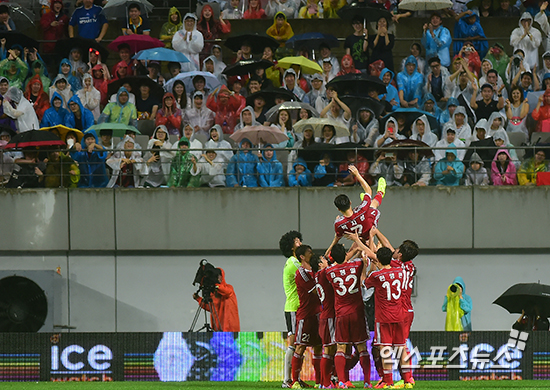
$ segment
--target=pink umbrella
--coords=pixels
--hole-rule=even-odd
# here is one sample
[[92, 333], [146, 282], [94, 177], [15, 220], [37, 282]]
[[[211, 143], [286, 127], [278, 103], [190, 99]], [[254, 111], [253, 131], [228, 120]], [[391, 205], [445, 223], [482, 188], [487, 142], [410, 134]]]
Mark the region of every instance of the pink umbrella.
[[259, 126], [246, 126], [243, 128], [238, 130], [229, 137], [235, 141], [235, 142], [239, 143], [245, 138], [249, 139], [253, 145], [277, 144], [287, 140], [290, 138], [277, 127], [269, 126], [257, 125]]
[[165, 47], [165, 44], [160, 40], [147, 35], [131, 34], [133, 35], [121, 36], [117, 37], [114, 41], [109, 44], [108, 47], [110, 50], [118, 52], [118, 46], [122, 44], [128, 44], [132, 52], [136, 53], [140, 51], [154, 48]]

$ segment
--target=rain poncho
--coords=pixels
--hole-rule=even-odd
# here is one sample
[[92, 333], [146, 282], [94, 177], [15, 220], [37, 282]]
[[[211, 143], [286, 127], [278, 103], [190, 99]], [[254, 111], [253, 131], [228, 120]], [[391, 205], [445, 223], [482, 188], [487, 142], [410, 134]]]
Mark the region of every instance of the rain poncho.
[[414, 64], [414, 71], [409, 75], [406, 69], [398, 74], [397, 77], [398, 90], [403, 92], [403, 96], [405, 101], [409, 102], [417, 98], [419, 103], [422, 97], [422, 90], [424, 83], [424, 79], [422, 75], [416, 71], [417, 65], [416, 59], [411, 54], [406, 61], [406, 65], [410, 63]]
[[[341, 64], [341, 68], [340, 72], [337, 73], [337, 76], [340, 76], [348, 74], [361, 74], [361, 71], [355, 69], [355, 65], [353, 59], [351, 55], [346, 54], [342, 57]], [[345, 66], [344, 62], [345, 58], [348, 62], [350, 66]]]
[[460, 307], [460, 300], [458, 290], [454, 292], [451, 290], [451, 286], [449, 286], [445, 297], [446, 301], [444, 305], [445, 307], [443, 311], [446, 312], [445, 331], [464, 331], [461, 319], [464, 315], [464, 311]]
[[[278, 161], [276, 155], [276, 151], [272, 149], [273, 153], [272, 158], [268, 160], [265, 154], [266, 150], [270, 149], [262, 149], [262, 155], [263, 159], [257, 164], [257, 169], [259, 180], [260, 187], [280, 187], [284, 186], [283, 168], [282, 163]], [[272, 148], [272, 144], [266, 144], [263, 148]]]
[[[379, 136], [379, 121], [375, 117], [374, 112], [370, 109], [366, 107], [362, 107], [357, 110], [355, 125], [357, 125], [357, 132], [351, 136], [351, 141], [360, 144], [366, 144], [369, 146], [373, 146], [376, 138]], [[364, 124], [361, 120], [361, 111], [366, 111], [370, 112], [370, 117], [368, 122]]]
[[[437, 104], [437, 101], [432, 93], [428, 92], [424, 94], [421, 102], [419, 102], [420, 109], [426, 112], [427, 112], [436, 118], [438, 122], [439, 122], [442, 111]], [[428, 108], [425, 103], [429, 101], [433, 101], [433, 111], [428, 111]]]
[[[209, 130], [210, 139], [206, 143], [204, 147], [208, 150], [208, 149], [212, 149], [216, 150], [217, 156], [218, 157], [222, 157], [225, 163], [228, 163], [233, 155], [232, 147], [230, 143], [223, 139], [223, 132], [221, 126], [215, 125]], [[217, 131], [219, 137], [217, 142], [212, 139], [211, 136], [213, 130]], [[223, 150], [217, 150], [218, 149], [225, 149]]]
[[[392, 105], [392, 111], [400, 107], [400, 101], [398, 91], [391, 83], [391, 82], [386, 86], [387, 92], [384, 94], [378, 96], [380, 100], [384, 100], [389, 103], [393, 100], [397, 101], [397, 105]], [[391, 75], [391, 81], [395, 76], [393, 72], [385, 67], [381, 72], [379, 77], [382, 81], [384, 75], [389, 72]]]
[[[454, 147], [461, 148], [457, 150], [458, 161], [462, 161], [466, 153], [466, 149], [462, 149], [467, 145], [456, 137], [456, 126], [451, 122], [444, 125], [442, 132], [441, 139], [436, 143], [435, 148], [446, 148], [450, 146], [449, 142], [447, 140], [447, 131], [449, 128], [455, 130], [455, 138], [452, 144]], [[435, 157], [435, 162], [445, 158], [445, 149], [438, 150], [433, 150]]]
[[[88, 71], [88, 67], [86, 63], [82, 60], [82, 54], [78, 48], [73, 48], [70, 52], [69, 58], [70, 64], [72, 68], [71, 74], [77, 78], [80, 83], [81, 83], [81, 74], [78, 70], [80, 69], [82, 72], [82, 74], [84, 74]], [[74, 61], [72, 54], [72, 53], [76, 51], [77, 51], [81, 54], [81, 58], [77, 61]], [[79, 88], [80, 90], [80, 86], [77, 90], [73, 90], [74, 94]]]
[[243, 118], [243, 113], [246, 111], [250, 112], [252, 121], [249, 125], [250, 126], [254, 126], [261, 125], [256, 119], [253, 107], [250, 106], [246, 106], [240, 113], [240, 122], [236, 125], [234, 130], [237, 131], [247, 126], [244, 121]]
[[[58, 74], [54, 80], [50, 88], [49, 89], [49, 95], [50, 101], [56, 91], [58, 93], [63, 97], [63, 108], [67, 109], [68, 108], [67, 104], [69, 100], [73, 95], [73, 93], [71, 89], [71, 85], [68, 82], [67, 77], [61, 74]], [[65, 88], [62, 90], [58, 88], [57, 89], [56, 83], [60, 80], [64, 80], [66, 84]]]
[[[441, 86], [441, 96], [438, 96], [439, 102], [443, 98], [449, 98], [453, 92], [454, 86], [453, 82], [450, 79], [450, 72], [445, 67], [441, 66], [440, 68]], [[433, 87], [429, 80], [429, 76], [431, 73], [433, 78], [433, 72], [430, 67], [425, 80], [426, 82], [424, 92], [434, 94]]]
[[[283, 77], [283, 87], [292, 92], [304, 103], [308, 103], [305, 91], [301, 88], [299, 86], [299, 78], [295, 70], [291, 68], [289, 68], [284, 72]], [[288, 74], [294, 74], [295, 78], [295, 85], [293, 89], [289, 89], [286, 85], [285, 79], [287, 75]]]
[[[225, 278], [225, 273], [223, 269], [218, 268], [221, 274], [221, 282], [216, 284], [216, 288], [215, 293], [212, 294], [212, 303], [216, 309], [217, 319], [214, 319], [214, 315], [211, 315], [211, 321], [214, 331], [233, 332], [240, 332], [240, 324], [237, 298], [232, 285], [226, 283]], [[198, 300], [200, 306], [210, 312], [210, 307], [204, 303], [200, 296]], [[221, 325], [221, 329], [220, 329], [215, 325]]]
[[[550, 117], [550, 106], [543, 102], [543, 104], [539, 108], [535, 108], [531, 114], [532, 118], [537, 122], [537, 131], [539, 132], [543, 130], [543, 121], [546, 129], [550, 127], [548, 124]], [[547, 89], [544, 93], [545, 100], [550, 94], [550, 90]]]
[[[235, 127], [237, 115], [237, 111], [239, 108], [241, 103], [239, 99], [230, 93], [229, 89], [225, 86], [221, 86], [217, 94], [214, 91], [208, 98], [206, 103], [207, 107], [215, 113], [215, 123], [221, 126], [224, 134], [232, 134]], [[221, 96], [227, 97], [227, 102], [225, 103], [220, 100]]]
[[[70, 61], [66, 58], [65, 58], [61, 60], [58, 71], [58, 75], [64, 75], [68, 82], [70, 86], [71, 92], [75, 93], [83, 87], [79, 78], [73, 75], [73, 66], [72, 66]], [[62, 71], [62, 65], [64, 64], [68, 64], [70, 68], [69, 73], [65, 74]], [[55, 85], [57, 78], [55, 79], [53, 84]]]
[[[491, 165], [491, 176], [493, 185], [497, 186], [506, 185], [517, 185], [516, 171], [516, 167], [507, 149], [499, 149], [496, 153]], [[502, 153], [506, 154], [507, 160], [503, 166], [498, 159], [498, 155]]]
[[233, 187], [237, 185], [244, 187], [258, 187], [257, 172], [257, 165], [259, 161], [257, 156], [250, 150], [244, 151], [242, 148], [243, 143], [246, 141], [252, 145], [251, 141], [245, 138], [244, 138], [239, 145], [241, 149], [232, 157], [227, 167], [227, 173], [226, 182], [228, 187]]
[[[471, 331], [472, 329], [471, 321], [472, 301], [471, 297], [465, 293], [465, 283], [461, 277], [456, 277], [452, 284], [459, 284], [462, 288], [462, 299], [459, 298], [458, 307], [454, 306], [455, 311], [461, 310], [464, 315], [460, 316], [462, 329], [461, 330], [467, 331]], [[442, 312], [449, 312], [448, 300], [447, 296], [445, 296], [444, 301], [442, 308]], [[459, 296], [460, 294], [456, 295]]]
[[389, 117], [385, 124], [384, 133], [381, 134], [377, 137], [373, 146], [377, 148], [380, 148], [394, 141], [391, 137], [389, 137], [380, 145], [378, 145], [378, 141], [382, 139], [383, 139], [384, 135], [385, 131], [386, 133], [388, 129], [388, 125], [391, 121], [394, 125], [394, 128], [397, 133], [396, 135], [396, 139], [405, 139], [407, 138], [403, 135], [398, 133], [398, 125], [397, 120], [393, 117]]
[[421, 42], [426, 50], [426, 58], [427, 60], [433, 57], [439, 57], [441, 64], [448, 68], [451, 64], [449, 49], [452, 42], [452, 37], [448, 29], [440, 25], [438, 28], [433, 30], [434, 36], [433, 38], [428, 28], [424, 33]]
[[[412, 132], [411, 139], [421, 141], [425, 143], [431, 147], [434, 147], [438, 141], [438, 137], [432, 132], [428, 119], [425, 115], [421, 115], [412, 125]], [[425, 127], [423, 136], [420, 136], [417, 126], [417, 121], [420, 120], [424, 123]]]
[[[9, 82], [11, 87], [16, 87], [23, 90], [25, 80], [28, 74], [28, 67], [20, 58], [16, 58], [13, 62], [7, 58], [0, 62], [0, 76], [7, 78]], [[16, 71], [12, 74], [11, 70], [13, 65]]]
[[[273, 17], [274, 21], [273, 25], [266, 30], [266, 34], [272, 37], [280, 42], [285, 42], [293, 36], [295, 36], [291, 26], [287, 20], [287, 15], [283, 12], [278, 12]], [[278, 29], [276, 20], [278, 15], [282, 15], [284, 18], [284, 22], [280, 29], [279, 27]]]
[[31, 103], [34, 109], [39, 120], [42, 120], [45, 112], [50, 106], [48, 94], [43, 91], [42, 85], [42, 81], [41, 76], [37, 74], [31, 78], [28, 83], [25, 91], [24, 96], [30, 103], [32, 99], [32, 84], [38, 83], [42, 86], [38, 93], [38, 97]]
[[[497, 131], [502, 130], [504, 131], [506, 123], [506, 117], [498, 111], [496, 111], [492, 113], [487, 121], [487, 132], [486, 136], [488, 137], [492, 137]], [[498, 128], [493, 128], [493, 123], [495, 119], [501, 118], [500, 124]], [[508, 137], [506, 137], [504, 141], [508, 141]]]
[[[93, 152], [89, 153], [85, 142], [86, 136], [81, 140], [82, 150], [79, 152], [75, 151], [71, 152], [71, 156], [79, 165], [81, 177], [77, 187], [84, 188], [102, 188], [107, 186], [108, 180], [106, 171], [105, 162], [107, 155], [107, 151], [100, 151], [95, 148]], [[86, 133], [94, 136], [96, 145], [100, 143], [94, 130], [90, 130]]]
[[[486, 38], [485, 34], [480, 22], [479, 16], [475, 14], [463, 16], [455, 25], [454, 32], [455, 38], [466, 38], [481, 37]], [[478, 39], [472, 41], [473, 46], [479, 54], [480, 58], [484, 58], [488, 50], [488, 43], [486, 39]], [[454, 52], [459, 53], [464, 43], [464, 40], [458, 40], [453, 43]], [[475, 17], [474, 23], [470, 24], [467, 20], [471, 17]]]
[[267, 17], [275, 17], [277, 13], [283, 13], [288, 18], [294, 18], [298, 11], [300, 5], [300, 1], [295, 2], [294, 0], [279, 1], [269, 0], [266, 5], [265, 10]]
[[[180, 11], [175, 7], [173, 7], [169, 10], [168, 21], [162, 25], [160, 32], [160, 38], [165, 44], [166, 48], [172, 49], [172, 39], [177, 31], [183, 28], [183, 24]], [[174, 13], [178, 15], [178, 19], [176, 22], [172, 22], [171, 17]]]
[[119, 98], [120, 94], [124, 92], [128, 94], [128, 92], [125, 87], [121, 87], [117, 93], [117, 100], [114, 104], [113, 102], [107, 104], [107, 105], [100, 116], [98, 123], [108, 122], [113, 123], [122, 123], [128, 125], [128, 124], [137, 127], [137, 111], [135, 105], [129, 102], [129, 101], [122, 105]]
[[[465, 172], [465, 185], [469, 186], [476, 185], [485, 186], [489, 184], [489, 177], [483, 161], [477, 153], [472, 153], [470, 160], [470, 166]], [[475, 162], [480, 163], [480, 169], [476, 171], [477, 170], [472, 169], [471, 164]]]
[[[463, 106], [458, 106], [455, 110], [452, 118], [455, 125], [456, 133], [456, 138], [464, 142], [469, 139], [472, 135], [472, 131], [468, 123], [468, 116], [466, 110]], [[456, 120], [456, 114], [464, 114], [464, 121], [461, 127], [459, 129]]]
[[[158, 128], [158, 126], [163, 125], [167, 129], [169, 134], [180, 135], [181, 130], [182, 118], [182, 110], [176, 106], [176, 99], [172, 93], [168, 92], [164, 94], [162, 101], [162, 107], [158, 111], [156, 117], [155, 124]], [[170, 112], [170, 115], [168, 115], [168, 109], [165, 103], [166, 98], [171, 97], [173, 101]]]
[[[207, 107], [206, 102], [206, 98], [203, 92], [197, 90], [193, 95], [191, 102], [191, 108], [186, 109], [185, 112], [186, 121], [193, 127], [196, 133], [201, 134], [207, 137], [209, 134], [209, 129], [213, 126], [215, 118], [215, 113]], [[200, 109], [195, 106], [194, 100], [195, 96], [203, 96], [203, 103]]]
[[204, 46], [204, 39], [202, 33], [197, 30], [196, 25], [197, 17], [191, 13], [187, 13], [184, 18], [184, 20], [189, 18], [194, 19], [195, 23], [192, 31], [188, 32], [184, 27], [175, 33], [172, 40], [172, 45], [173, 49], [182, 53], [189, 59], [190, 63], [182, 64], [182, 71], [187, 71], [200, 70], [199, 54], [202, 50]]
[[93, 77], [89, 74], [85, 74], [83, 77], [83, 85], [86, 85], [85, 81], [89, 78], [92, 82], [90, 91], [85, 91], [84, 87], [80, 90], [76, 94], [79, 98], [83, 106], [92, 112], [95, 120], [98, 120], [100, 115], [100, 107], [101, 95], [100, 91], [95, 88], [93, 84]]
[[[49, 90], [50, 85], [51, 87], [51, 81], [46, 75], [47, 70], [46, 72], [43, 62], [39, 60], [36, 60], [30, 65], [30, 69], [28, 73], [33, 72], [35, 73], [31, 74], [28, 75], [29, 79], [27, 79], [26, 84], [28, 87], [30, 80], [35, 77], [34, 76], [38, 75], [40, 78], [41, 82], [43, 86], [43, 91], [47, 93]], [[34, 69], [39, 69], [38, 73], [35, 72]]]
[[[40, 24], [43, 34], [42, 39], [52, 42], [43, 42], [43, 53], [50, 53], [54, 52], [56, 41], [65, 38], [67, 34], [67, 27], [69, 24], [69, 18], [66, 14], [64, 9], [62, 0], [54, 0], [51, 2], [51, 8], [56, 1], [57, 3], [61, 4], [61, 8], [58, 14], [56, 15], [52, 8], [46, 13], [41, 16], [40, 20]], [[56, 26], [51, 26], [54, 21], [58, 22]]]
[[[196, 26], [197, 30], [203, 35], [203, 39], [207, 41], [221, 38], [221, 34], [227, 34], [231, 32], [231, 24], [227, 21], [223, 21], [226, 23], [223, 23], [219, 20], [214, 20], [214, 13], [212, 7], [207, 3], [203, 3], [200, 16]], [[204, 46], [201, 52], [202, 59], [203, 58], [210, 54], [213, 43], [211, 42], [205, 42]], [[208, 7], [211, 12], [211, 16], [209, 21], [205, 21], [204, 12]]]
[[460, 104], [457, 98], [453, 97], [450, 97], [447, 102], [446, 107], [446, 109], [441, 113], [439, 121], [442, 127], [445, 123], [446, 123], [450, 121], [452, 119], [450, 114], [449, 109], [450, 106], [454, 106], [458, 107]]
[[80, 110], [80, 119], [77, 119], [76, 115], [69, 108], [69, 113], [66, 119], [65, 125], [71, 128], [75, 128], [85, 132], [87, 129], [95, 124], [94, 117], [91, 111], [85, 108], [77, 95], [75, 95], [69, 100], [69, 104], [73, 102], [79, 106]]
[[[64, 100], [62, 96], [58, 92], [54, 92], [52, 97], [50, 101], [50, 107], [45, 112], [40, 125], [42, 127], [49, 127], [59, 125], [66, 125], [67, 118], [70, 114], [67, 109], [63, 108], [64, 104], [63, 105]], [[62, 103], [59, 108], [54, 108], [54, 99], [59, 99]]]
[[[538, 68], [539, 61], [538, 56], [538, 50], [542, 41], [542, 37], [540, 31], [533, 27], [533, 17], [528, 12], [524, 12], [521, 17], [518, 23], [519, 27], [513, 30], [510, 37], [510, 45], [513, 46], [514, 50], [521, 49], [525, 52], [525, 57], [524, 62], [528, 64], [530, 69], [534, 69], [535, 64]], [[528, 30], [530, 35], [524, 36], [525, 30], [521, 22], [523, 20], [528, 20], [530, 24], [527, 30]]]
[[490, 60], [493, 65], [493, 69], [497, 71], [499, 75], [502, 80], [506, 79], [506, 69], [508, 65], [510, 60], [503, 47], [501, 49], [501, 54], [498, 60], [490, 50], [489, 52], [485, 58], [485, 59]]
[[198, 168], [200, 172], [201, 178], [201, 185], [207, 185], [212, 188], [213, 187], [225, 187], [226, 181], [224, 172], [227, 161], [216, 151], [216, 157], [209, 163], [203, 155], [198, 162]]
[[[59, 160], [55, 161], [49, 158], [44, 175], [44, 187], [49, 188], [76, 188], [80, 179], [80, 170], [78, 164], [70, 157], [63, 153], [59, 153]], [[70, 174], [71, 170], [75, 174]]]
[[546, 160], [537, 166], [536, 164], [535, 157], [525, 160], [520, 166], [517, 172], [518, 185], [537, 184], [537, 172], [548, 172], [548, 161]]
[[38, 119], [31, 103], [23, 97], [22, 91], [16, 87], [10, 87], [4, 97], [3, 108], [5, 114], [16, 121], [17, 132], [22, 132], [34, 129], [38, 130], [40, 127]]
[[476, 124], [474, 127], [474, 130], [472, 135], [469, 139], [465, 141], [466, 146], [470, 146], [471, 143], [474, 142], [480, 141], [482, 139], [479, 139], [477, 133], [477, 129], [485, 129], [485, 138], [489, 138], [487, 136], [487, 132], [488, 124], [486, 119], [480, 119]]
[[185, 143], [189, 144], [189, 140], [185, 137], [182, 137], [178, 143], [178, 150], [172, 161], [170, 169], [170, 175], [168, 183], [168, 187], [198, 187], [200, 184], [200, 172], [194, 166], [192, 162], [193, 155], [188, 150], [179, 148], [181, 147], [179, 146]]
[[[302, 158], [298, 158], [294, 163], [292, 169], [289, 173], [288, 178], [288, 182], [290, 187], [294, 187], [298, 186], [305, 187], [312, 186], [312, 182], [313, 176], [310, 170], [308, 169], [307, 164]], [[297, 174], [296, 169], [297, 166], [302, 166], [304, 169], [303, 173]]]
[[[171, 150], [173, 145], [168, 141], [169, 135], [166, 126], [162, 125], [156, 127], [151, 138], [148, 143], [147, 149], [153, 149], [156, 143], [163, 142], [158, 151], [159, 160], [150, 162], [149, 161], [153, 155], [151, 151], [147, 151], [144, 157], [144, 159], [148, 166], [148, 174], [145, 180], [145, 182], [154, 187], [158, 187], [167, 184], [169, 178], [171, 161], [175, 154], [175, 152]], [[160, 141], [157, 137], [158, 132], [164, 132], [166, 136], [164, 141]]]
[[[438, 161], [435, 167], [434, 173], [434, 177], [437, 185], [454, 186], [458, 186], [462, 177], [464, 173], [464, 165], [457, 157], [454, 161], [450, 161], [446, 157]], [[446, 155], [448, 154], [452, 154], [456, 157], [457, 153], [455, 145], [451, 143], [446, 151]], [[454, 169], [446, 174], [442, 173], [448, 168], [446, 167], [450, 166]]]
[[[108, 188], [112, 188], [116, 185], [125, 186], [122, 176], [131, 174], [134, 178], [130, 182], [131, 184], [127, 187], [140, 187], [141, 181], [141, 177], [148, 175], [148, 167], [141, 156], [141, 152], [137, 150], [130, 152], [130, 157], [127, 156], [125, 151], [126, 147], [126, 143], [131, 143], [132, 145], [131, 149], [137, 149], [135, 140], [127, 134], [122, 141], [124, 146], [120, 150], [115, 152], [107, 161], [107, 165], [112, 169], [111, 179], [107, 185]], [[129, 168], [126, 164], [125, 166], [123, 159], [127, 159], [125, 158], [135, 161], [131, 163], [131, 172], [124, 171]]]

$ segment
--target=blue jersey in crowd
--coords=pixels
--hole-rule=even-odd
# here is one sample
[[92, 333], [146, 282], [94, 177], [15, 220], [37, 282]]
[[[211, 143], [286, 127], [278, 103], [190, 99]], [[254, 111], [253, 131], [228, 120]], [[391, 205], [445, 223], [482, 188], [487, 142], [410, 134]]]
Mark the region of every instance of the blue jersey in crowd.
[[74, 27], [78, 25], [78, 36], [88, 39], [96, 39], [100, 34], [103, 24], [107, 23], [105, 16], [101, 14], [102, 8], [98, 6], [94, 5], [89, 9], [86, 9], [82, 6], [75, 10], [70, 20], [69, 24]]

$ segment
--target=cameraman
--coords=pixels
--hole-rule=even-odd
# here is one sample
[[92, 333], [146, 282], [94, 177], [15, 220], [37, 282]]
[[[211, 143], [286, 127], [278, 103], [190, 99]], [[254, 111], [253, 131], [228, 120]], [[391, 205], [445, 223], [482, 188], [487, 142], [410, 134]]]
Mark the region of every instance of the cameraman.
[[[193, 297], [203, 309], [211, 312], [211, 325], [214, 331], [233, 332], [240, 332], [240, 323], [238, 311], [238, 302], [232, 285], [226, 283], [224, 270], [220, 268], [216, 268], [218, 275], [218, 283], [215, 284], [215, 291], [209, 295], [212, 301], [213, 302], [208, 303], [195, 292]], [[215, 307], [216, 317], [211, 311], [211, 305]]]
[[[447, 313], [447, 318], [454, 315], [459, 315], [456, 311], [462, 311], [461, 322], [463, 332], [464, 331], [472, 331], [471, 319], [472, 301], [470, 296], [465, 293], [465, 284], [462, 278], [459, 276], [454, 279], [453, 284], [449, 287], [448, 292], [444, 299], [442, 311]], [[458, 307], [452, 304], [456, 297], [458, 300]], [[447, 329], [447, 325], [445, 330], [461, 330], [459, 329]]]

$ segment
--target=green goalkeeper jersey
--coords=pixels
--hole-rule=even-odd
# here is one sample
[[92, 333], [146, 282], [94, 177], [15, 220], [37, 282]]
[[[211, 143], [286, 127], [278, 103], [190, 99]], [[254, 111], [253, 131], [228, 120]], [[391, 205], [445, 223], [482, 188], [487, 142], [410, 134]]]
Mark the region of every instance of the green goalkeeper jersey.
[[295, 279], [296, 270], [297, 271], [301, 264], [298, 259], [291, 255], [288, 259], [284, 267], [283, 274], [283, 284], [286, 297], [285, 312], [296, 312], [299, 306], [299, 299]]

